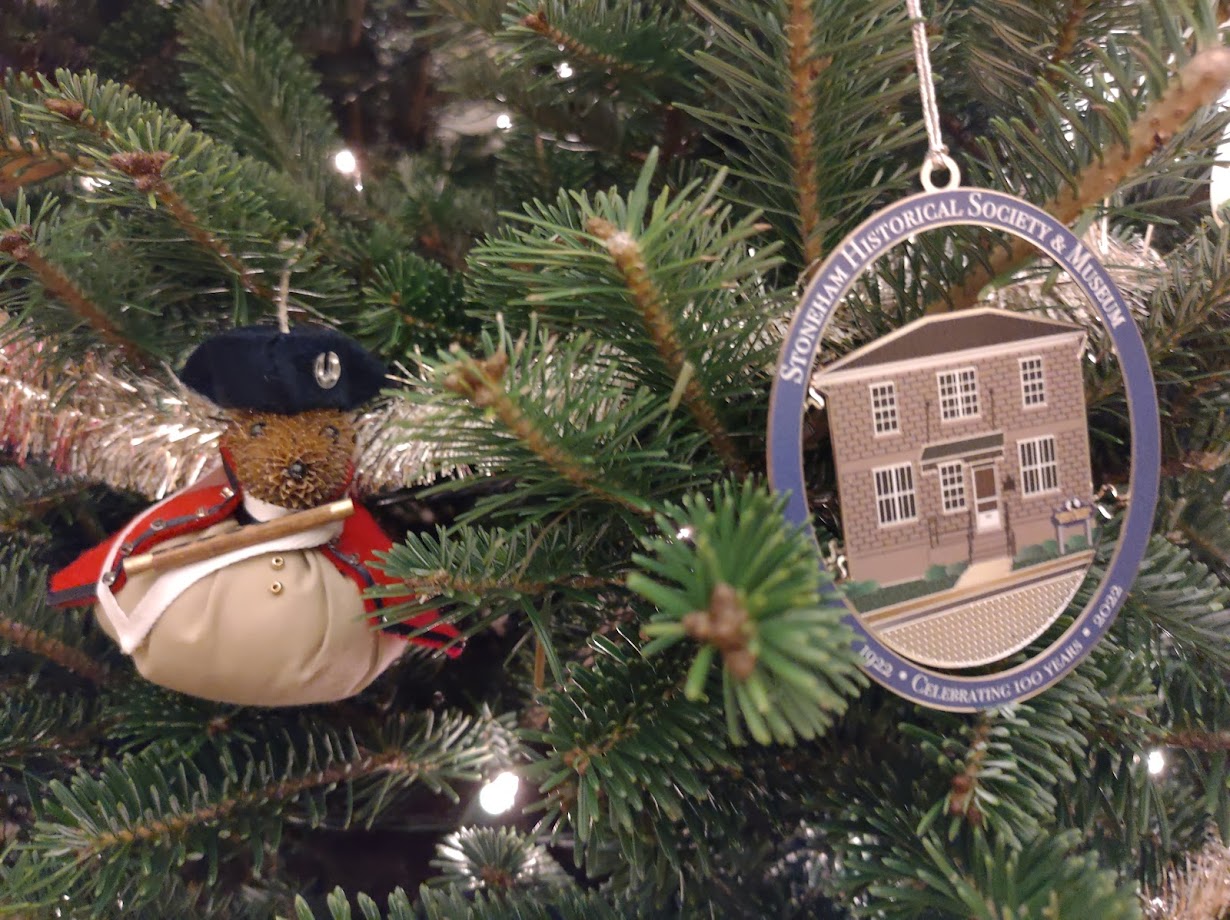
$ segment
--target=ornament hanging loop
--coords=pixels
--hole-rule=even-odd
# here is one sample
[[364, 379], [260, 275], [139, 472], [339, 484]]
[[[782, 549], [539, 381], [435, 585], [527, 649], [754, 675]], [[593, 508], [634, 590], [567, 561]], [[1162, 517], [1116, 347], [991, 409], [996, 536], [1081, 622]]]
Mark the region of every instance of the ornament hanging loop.
[[[955, 161], [949, 156], [947, 147], [943, 143], [934, 79], [931, 67], [926, 31], [926, 21], [921, 12], [920, 0], [906, 0], [907, 11], [911, 19], [913, 40], [924, 122], [928, 139], [928, 152], [921, 169], [920, 180], [926, 192], [956, 189], [960, 183], [960, 171]], [[947, 184], [938, 187], [932, 180], [932, 173], [937, 166], [947, 170], [949, 177]]]
[[[961, 179], [959, 166], [953, 158], [946, 152], [935, 152], [929, 154], [925, 159], [920, 171], [920, 180], [924, 189], [928, 192], [951, 190], [959, 187]], [[937, 185], [932, 178], [933, 171], [938, 168], [947, 172], [948, 176], [947, 182], [942, 185]]]

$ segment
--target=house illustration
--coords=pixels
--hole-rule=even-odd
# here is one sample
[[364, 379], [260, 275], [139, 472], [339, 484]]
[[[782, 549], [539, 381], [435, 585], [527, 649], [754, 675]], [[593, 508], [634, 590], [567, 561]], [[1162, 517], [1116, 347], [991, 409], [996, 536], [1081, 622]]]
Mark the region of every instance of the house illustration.
[[817, 371], [813, 382], [825, 398], [841, 501], [846, 559], [851, 580], [865, 580], [884, 587], [923, 579], [938, 566], [957, 570], [995, 560], [1001, 575], [1009, 571], [1025, 549], [1049, 545], [1064, 553], [1072, 523], [1083, 523], [1086, 541], [1092, 490], [1088, 436], [1081, 367], [1086, 334], [1080, 327], [1033, 315], [983, 308], [921, 318]]

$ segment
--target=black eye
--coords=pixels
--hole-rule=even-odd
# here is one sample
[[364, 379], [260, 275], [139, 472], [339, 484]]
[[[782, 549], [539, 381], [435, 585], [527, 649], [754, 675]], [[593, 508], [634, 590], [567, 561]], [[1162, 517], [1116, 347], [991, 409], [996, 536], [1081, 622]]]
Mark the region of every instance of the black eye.
[[321, 429], [321, 432], [324, 436], [334, 443], [338, 442], [340, 436], [340, 432], [338, 428], [332, 425], [328, 425]]
[[259, 438], [263, 436], [266, 426], [264, 422], [254, 422], [249, 429], [249, 436], [253, 438]]

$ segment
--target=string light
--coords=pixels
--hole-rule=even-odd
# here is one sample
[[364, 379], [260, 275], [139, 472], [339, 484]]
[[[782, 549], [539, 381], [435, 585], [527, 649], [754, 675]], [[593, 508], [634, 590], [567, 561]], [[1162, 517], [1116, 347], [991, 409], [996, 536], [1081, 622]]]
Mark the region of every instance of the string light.
[[350, 150], [344, 148], [336, 153], [334, 157], [334, 165], [337, 171], [345, 175], [352, 175], [356, 173], [358, 168], [358, 163], [355, 154]]
[[559, 63], [556, 67], [556, 72], [561, 79], [568, 79], [573, 75], [574, 71], [570, 64], [566, 61]]
[[512, 117], [507, 113], [502, 113], [496, 117], [496, 127], [501, 130], [509, 130], [512, 126]]
[[518, 775], [509, 771], [505, 771], [500, 773], [483, 786], [479, 793], [479, 803], [483, 810], [492, 815], [500, 815], [510, 810], [514, 806], [520, 783]]
[[685, 526], [677, 531], [676, 538], [682, 540], [690, 540], [693, 536], [693, 529], [689, 526]]
[[1147, 759], [1147, 768], [1150, 775], [1159, 775], [1165, 769], [1165, 758], [1162, 750], [1154, 750], [1149, 752]]

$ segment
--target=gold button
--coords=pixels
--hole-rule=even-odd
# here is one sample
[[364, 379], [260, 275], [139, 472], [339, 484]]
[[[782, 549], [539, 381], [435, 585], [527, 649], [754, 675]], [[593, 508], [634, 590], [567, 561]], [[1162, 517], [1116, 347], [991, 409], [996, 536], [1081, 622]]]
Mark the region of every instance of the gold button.
[[281, 594], [283, 590], [283, 586], [281, 582], [276, 582], [276, 581], [271, 584], [270, 588], [270, 592], [275, 595]]
[[271, 567], [276, 570], [284, 569], [285, 562], [283, 557], [279, 556], [274, 556], [271, 560]]

